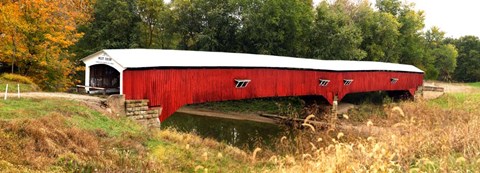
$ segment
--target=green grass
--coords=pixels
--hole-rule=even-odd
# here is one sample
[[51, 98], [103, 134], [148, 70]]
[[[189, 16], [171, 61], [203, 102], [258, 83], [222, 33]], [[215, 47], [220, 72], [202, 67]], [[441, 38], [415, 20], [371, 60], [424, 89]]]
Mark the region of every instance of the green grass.
[[116, 119], [112, 119], [105, 116], [97, 112], [91, 112], [90, 116], [86, 117], [84, 116], [76, 116], [72, 117], [71, 121], [69, 121], [70, 125], [84, 129], [89, 130], [93, 130], [100, 129], [106, 132], [110, 136], [118, 137], [124, 134], [139, 134], [143, 132], [143, 128], [134, 122], [126, 119], [127, 118]]
[[[34, 171], [47, 172], [91, 172], [98, 168], [99, 172], [116, 172], [128, 170], [135, 172], [203, 172], [231, 172], [261, 172], [266, 169], [275, 171], [279, 166], [268, 161], [269, 155], [262, 156], [262, 150], [256, 163], [251, 163], [250, 158], [252, 154], [223, 144], [210, 139], [203, 139], [193, 134], [186, 134], [171, 130], [165, 130], [147, 129], [126, 118], [108, 116], [100, 113], [79, 102], [59, 99], [11, 99], [6, 101], [0, 100], [0, 171], [15, 172], [30, 172]], [[466, 159], [464, 163], [458, 161], [462, 154], [458, 154], [460, 150], [456, 150], [455, 146], [462, 146], [471, 153], [478, 144], [474, 143], [478, 138], [463, 141], [449, 148], [452, 152], [429, 155], [430, 150], [424, 151], [416, 148], [420, 146], [431, 149], [429, 140], [423, 140], [421, 144], [415, 145], [410, 145], [411, 141], [408, 137], [420, 136], [420, 131], [435, 128], [441, 131], [431, 130], [432, 141], [445, 141], [444, 145], [450, 145], [449, 141], [464, 139], [468, 137], [451, 130], [459, 128], [476, 129], [478, 120], [473, 116], [470, 124], [460, 119], [448, 119], [448, 121], [459, 121], [454, 124], [441, 124], [450, 117], [458, 117], [465, 114], [464, 110], [473, 115], [475, 111], [479, 111], [480, 93], [458, 94], [447, 94], [437, 99], [425, 102], [422, 104], [410, 102], [394, 103], [401, 105], [407, 116], [411, 116], [419, 119], [418, 124], [412, 124], [412, 127], [424, 127], [429, 124], [432, 128], [408, 131], [414, 135], [406, 135], [403, 143], [395, 144], [391, 143], [391, 149], [402, 147], [413, 147], [400, 158], [411, 158], [409, 167], [427, 171], [436, 171], [445, 167], [455, 170], [478, 170], [479, 156], [471, 157], [463, 155]], [[404, 117], [396, 116], [386, 117], [380, 112], [385, 111], [384, 106], [380, 104], [373, 108], [365, 102], [365, 106], [358, 109], [360, 113], [365, 113], [365, 117], [360, 116], [358, 120], [353, 117], [360, 114], [351, 111], [352, 121], [363, 121], [367, 119], [373, 119], [375, 124], [381, 124], [380, 120], [397, 122], [398, 118], [411, 121], [410, 117]], [[268, 100], [257, 100], [252, 103], [256, 106], [248, 111], [255, 111], [270, 106], [272, 111], [279, 108], [276, 103]], [[225, 110], [231, 111], [253, 104], [246, 102], [227, 102]], [[301, 161], [302, 153], [291, 153], [298, 158], [296, 165], [310, 165], [309, 160]], [[335, 156], [335, 152], [325, 156], [317, 164], [326, 165], [328, 160]], [[349, 157], [348, 163], [363, 163], [364, 156], [359, 154], [359, 161]], [[432, 164], [418, 160], [417, 156], [430, 159]], [[448, 135], [441, 138], [432, 138], [440, 135]], [[292, 146], [295, 150], [303, 145]], [[291, 172], [302, 171], [294, 168]], [[436, 119], [439, 115], [443, 115], [440, 119]], [[461, 109], [461, 114], [455, 111]], [[436, 145], [431, 147], [442, 148]], [[445, 129], [450, 130], [444, 133]]]
[[[185, 134], [170, 130], [148, 129], [127, 118], [108, 116], [90, 108], [86, 105], [76, 101], [57, 99], [29, 99], [23, 98], [19, 99], [0, 100], [0, 170], [11, 172], [30, 172], [34, 171], [61, 172], [90, 172], [98, 168], [99, 172], [118, 172], [122, 170], [131, 170], [135, 172], [195, 172], [196, 166], [201, 166], [212, 172], [250, 172], [261, 169], [260, 165], [251, 166], [247, 154], [237, 154], [244, 152], [236, 148], [235, 153], [225, 145], [210, 139], [204, 139], [192, 134]], [[204, 153], [208, 154], [208, 160], [202, 157]], [[190, 149], [185, 149], [186, 145], [190, 145]], [[200, 172], [207, 172], [203, 169], [199, 169]], [[218, 153], [222, 153], [222, 157], [218, 157]], [[98, 156], [94, 153], [103, 153]]]
[[5, 101], [3, 100], [0, 101], [0, 105], [3, 109], [0, 109], [0, 119], [4, 120], [21, 119], [39, 118], [45, 116], [54, 112], [59, 113], [66, 116], [78, 115], [83, 116], [89, 114], [94, 114], [90, 111], [85, 111], [85, 108], [77, 106], [80, 103], [74, 101], [54, 99], [10, 99]]
[[478, 104], [476, 104], [480, 102], [480, 93], [448, 93], [436, 99], [429, 101], [429, 104], [433, 106], [438, 106], [445, 109], [458, 109], [470, 111], [476, 110], [478, 108]]
[[469, 83], [468, 85], [472, 86], [473, 87], [480, 88], [480, 82], [475, 82], [477, 83]]
[[2, 94], [4, 93], [6, 89], [6, 85], [8, 84], [8, 92], [11, 93], [17, 93], [18, 91], [18, 87], [20, 87], [20, 92], [30, 92], [39, 91], [39, 90], [38, 86], [30, 84], [21, 83], [4, 79], [5, 78], [0, 77], [0, 91]]
[[11, 99], [4, 101], [0, 101], [0, 119], [9, 121], [13, 120], [41, 118], [42, 117], [54, 114], [62, 115], [68, 117], [67, 121], [69, 125], [88, 130], [95, 130], [100, 129], [112, 136], [118, 136], [124, 133], [138, 133], [141, 131], [141, 127], [135, 123], [125, 118], [113, 119], [103, 115], [97, 111], [90, 109], [86, 106], [76, 101], [56, 99], [35, 99], [27, 98], [25, 99]]
[[257, 164], [252, 164], [249, 159], [249, 155], [242, 151], [236, 148], [228, 147], [224, 144], [219, 143], [211, 139], [203, 139], [193, 134], [184, 134], [170, 129], [168, 129], [158, 133], [158, 137], [165, 140], [150, 140], [147, 144], [151, 150], [151, 154], [158, 159], [159, 163], [164, 166], [166, 170], [172, 171], [175, 170], [181, 172], [259, 172], [264, 166], [261, 162]]

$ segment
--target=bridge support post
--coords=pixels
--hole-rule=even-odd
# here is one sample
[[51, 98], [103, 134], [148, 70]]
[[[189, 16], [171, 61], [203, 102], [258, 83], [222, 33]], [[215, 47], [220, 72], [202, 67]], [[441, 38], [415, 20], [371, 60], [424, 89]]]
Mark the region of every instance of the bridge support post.
[[118, 116], [125, 116], [126, 112], [125, 111], [125, 96], [123, 95], [110, 95], [106, 100], [106, 105], [109, 107], [110, 111], [108, 112], [111, 112]]
[[152, 108], [148, 107], [149, 100], [126, 100], [125, 102], [126, 116], [131, 119], [145, 126], [154, 128], [158, 128], [160, 127], [160, 123], [159, 116], [162, 110], [161, 107], [157, 108], [158, 107]]
[[332, 114], [336, 115], [334, 116], [336, 117], [338, 109], [338, 95], [334, 95], [333, 98], [332, 110]]

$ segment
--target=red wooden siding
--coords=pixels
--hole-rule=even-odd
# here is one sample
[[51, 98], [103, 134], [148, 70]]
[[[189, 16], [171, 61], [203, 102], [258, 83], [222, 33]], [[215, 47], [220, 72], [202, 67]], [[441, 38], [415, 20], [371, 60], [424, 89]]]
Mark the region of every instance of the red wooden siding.
[[[127, 99], [150, 99], [149, 107], [156, 107], [161, 106], [163, 110], [160, 116], [161, 121], [165, 120], [179, 108], [186, 104], [199, 103], [206, 102], [268, 97], [295, 96], [320, 95], [324, 97], [332, 104], [334, 95], [338, 95], [339, 100], [349, 93], [353, 93], [375, 91], [386, 91], [401, 90], [413, 92], [423, 83], [423, 74], [415, 73], [393, 72], [335, 72], [304, 70], [280, 69], [257, 68], [251, 69], [213, 69], [210, 68], [206, 69], [156, 69], [128, 70], [124, 71], [123, 76], [124, 80], [123, 91]], [[234, 79], [250, 79], [251, 81], [246, 88], [236, 88]], [[331, 82], [325, 87], [319, 86], [319, 79], [327, 79]], [[343, 79], [354, 79], [350, 86], [344, 86]], [[399, 78], [398, 82], [394, 84], [391, 83], [391, 78]]]

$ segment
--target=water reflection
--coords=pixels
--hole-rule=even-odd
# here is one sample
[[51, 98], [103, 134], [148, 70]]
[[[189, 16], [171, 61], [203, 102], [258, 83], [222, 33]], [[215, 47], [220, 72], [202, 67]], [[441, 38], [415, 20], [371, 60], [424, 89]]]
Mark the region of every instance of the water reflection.
[[242, 148], [253, 149], [259, 145], [265, 148], [274, 149], [275, 144], [273, 143], [276, 141], [286, 132], [286, 128], [277, 125], [247, 121], [243, 121], [201, 116], [180, 113], [176, 113], [169, 117], [166, 121], [162, 122], [162, 128], [167, 128], [171, 127], [183, 132], [192, 132], [202, 137], [209, 137], [228, 144]]

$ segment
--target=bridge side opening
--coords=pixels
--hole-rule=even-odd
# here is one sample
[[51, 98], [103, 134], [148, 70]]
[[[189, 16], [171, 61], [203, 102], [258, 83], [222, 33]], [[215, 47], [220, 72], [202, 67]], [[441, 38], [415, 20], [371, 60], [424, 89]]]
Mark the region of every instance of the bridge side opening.
[[367, 103], [369, 103], [377, 105], [381, 105], [387, 100], [385, 99], [390, 99], [388, 94], [384, 91], [373, 91], [375, 92], [371, 92], [351, 93], [347, 94], [342, 98], [341, 102], [344, 102], [353, 104], [357, 105]]
[[89, 67], [89, 87], [90, 93], [103, 92], [111, 94], [116, 94], [120, 93], [120, 72], [118, 71], [114, 68], [104, 64], [96, 64], [98, 65], [93, 65]]
[[250, 99], [234, 100], [210, 102], [198, 103], [185, 105], [180, 109], [187, 110], [201, 110], [217, 112], [235, 113], [258, 114], [270, 114], [286, 116], [299, 118], [303, 118], [311, 114], [321, 115], [331, 111], [331, 106], [327, 100], [322, 96], [288, 96], [284, 97], [276, 97], [258, 98]]
[[410, 91], [403, 91], [399, 90], [401, 91], [386, 91], [387, 95], [395, 101], [408, 100], [412, 100], [414, 99], [414, 95], [411, 94]]
[[342, 102], [350, 103], [358, 105], [360, 104], [369, 103], [377, 105], [382, 105], [386, 102], [393, 101], [399, 101], [413, 99], [413, 95], [408, 91], [404, 91], [400, 90], [401, 91], [375, 91], [371, 92], [351, 93], [347, 94], [341, 101]]

